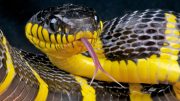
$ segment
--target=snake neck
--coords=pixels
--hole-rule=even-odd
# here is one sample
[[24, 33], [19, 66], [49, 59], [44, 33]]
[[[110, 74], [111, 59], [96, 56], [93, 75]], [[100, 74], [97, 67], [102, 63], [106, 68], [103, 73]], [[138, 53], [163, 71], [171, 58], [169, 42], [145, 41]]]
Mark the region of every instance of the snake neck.
[[[74, 45], [73, 49], [69, 48], [68, 50], [66, 47], [66, 51], [64, 50], [63, 50], [57, 54], [57, 53], [54, 52], [47, 54], [48, 57], [53, 64], [62, 70], [63, 70], [67, 72], [71, 73], [75, 75], [83, 76], [87, 77], [92, 78], [95, 68], [92, 58], [88, 55], [90, 54], [82, 54], [82, 52], [88, 53], [87, 52], [85, 47], [78, 44], [79, 46]], [[93, 46], [94, 50], [100, 61], [104, 59], [105, 57], [104, 55], [104, 51], [102, 47], [102, 42], [100, 38], [98, 38], [95, 42], [91, 42], [95, 44], [91, 45]], [[108, 77], [104, 76], [105, 77], [104, 80], [107, 81]]]

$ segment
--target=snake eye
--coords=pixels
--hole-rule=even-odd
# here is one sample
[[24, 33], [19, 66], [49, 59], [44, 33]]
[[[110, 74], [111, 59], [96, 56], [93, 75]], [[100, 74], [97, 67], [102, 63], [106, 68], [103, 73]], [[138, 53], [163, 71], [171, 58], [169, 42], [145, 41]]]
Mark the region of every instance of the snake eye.
[[94, 18], [97, 23], [99, 23], [99, 17], [95, 15]]
[[49, 23], [50, 29], [54, 32], [59, 32], [61, 30], [60, 25], [60, 24], [57, 18], [52, 18]]

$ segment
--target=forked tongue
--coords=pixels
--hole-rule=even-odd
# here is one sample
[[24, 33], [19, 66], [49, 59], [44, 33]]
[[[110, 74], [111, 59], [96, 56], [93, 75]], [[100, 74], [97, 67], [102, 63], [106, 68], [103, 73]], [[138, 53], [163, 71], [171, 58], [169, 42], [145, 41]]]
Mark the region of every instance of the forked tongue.
[[87, 49], [90, 55], [93, 60], [95, 67], [96, 67], [91, 81], [90, 84], [90, 86], [93, 82], [93, 80], [94, 80], [96, 75], [98, 71], [99, 70], [104, 73], [104, 74], [115, 82], [119, 85], [124, 88], [127, 88], [122, 85], [116, 80], [107, 72], [103, 69], [98, 59], [98, 58], [91, 45], [86, 38], [81, 38], [81, 40]]

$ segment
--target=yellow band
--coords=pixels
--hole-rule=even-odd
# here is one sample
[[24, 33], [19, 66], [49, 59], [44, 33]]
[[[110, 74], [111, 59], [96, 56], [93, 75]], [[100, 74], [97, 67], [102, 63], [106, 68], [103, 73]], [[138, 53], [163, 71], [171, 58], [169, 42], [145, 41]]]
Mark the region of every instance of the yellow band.
[[88, 85], [87, 81], [85, 80], [87, 79], [84, 79], [78, 76], [74, 76], [77, 82], [80, 84], [81, 88], [81, 92], [83, 97], [83, 101], [96, 101], [96, 97], [95, 90], [92, 86]]
[[6, 54], [5, 52], [5, 54], [7, 59], [6, 60], [7, 75], [6, 77], [2, 83], [0, 83], [0, 95], [8, 88], [12, 81], [15, 75], [15, 71], [11, 56], [9, 52], [9, 50], [7, 46], [7, 42], [5, 37], [4, 36], [2, 41], [4, 42], [2, 42], [4, 46]]
[[130, 91], [130, 101], [152, 101], [151, 95], [149, 94], [142, 93], [141, 90], [142, 86], [139, 84], [131, 84], [129, 85]]
[[26, 62], [26, 63], [28, 66], [32, 71], [34, 75], [37, 79], [39, 83], [39, 90], [37, 95], [35, 99], [35, 101], [46, 101], [48, 94], [48, 86], [45, 81], [41, 78], [35, 70]]

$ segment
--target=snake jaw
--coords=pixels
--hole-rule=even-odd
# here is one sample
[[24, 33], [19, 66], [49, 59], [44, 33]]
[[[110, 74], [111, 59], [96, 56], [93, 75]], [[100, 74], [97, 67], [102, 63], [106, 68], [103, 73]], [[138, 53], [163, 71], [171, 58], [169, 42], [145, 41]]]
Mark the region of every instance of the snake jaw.
[[78, 41], [83, 37], [84, 37], [90, 40], [95, 40], [98, 36], [99, 30], [93, 32], [91, 31], [81, 31], [75, 34], [68, 34], [68, 35], [57, 33], [56, 34], [52, 33], [51, 33], [47, 30], [49, 29], [43, 28], [44, 27], [37, 24], [29, 23], [26, 25], [25, 31], [26, 29], [26, 36], [32, 44], [33, 44], [38, 48], [42, 50], [43, 49], [47, 49], [45, 48], [52, 49], [50, 46], [55, 47], [62, 47], [59, 49], [62, 49], [64, 45], [65, 47], [66, 45], [74, 43]]

